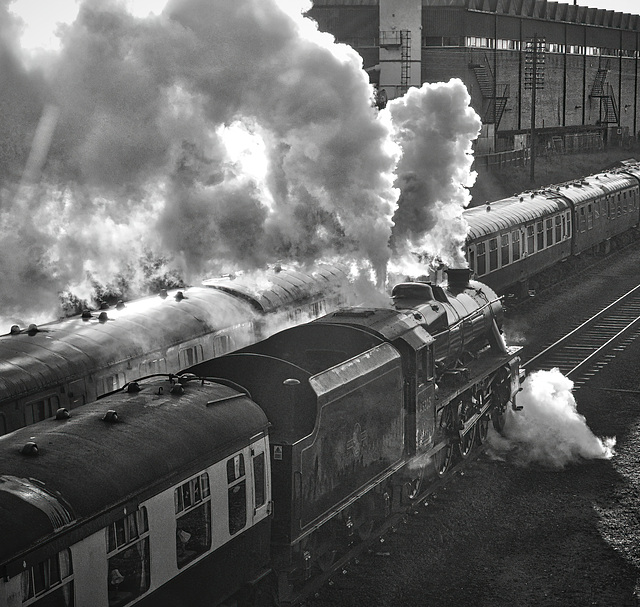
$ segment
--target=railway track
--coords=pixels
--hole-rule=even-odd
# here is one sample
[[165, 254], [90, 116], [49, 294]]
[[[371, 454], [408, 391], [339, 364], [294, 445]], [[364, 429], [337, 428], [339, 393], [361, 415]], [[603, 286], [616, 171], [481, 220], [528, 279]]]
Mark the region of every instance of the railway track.
[[623, 295], [538, 354], [522, 364], [528, 373], [538, 370], [548, 370], [556, 367], [566, 376], [572, 379], [576, 388], [582, 386], [632, 341], [640, 335], [640, 284]]

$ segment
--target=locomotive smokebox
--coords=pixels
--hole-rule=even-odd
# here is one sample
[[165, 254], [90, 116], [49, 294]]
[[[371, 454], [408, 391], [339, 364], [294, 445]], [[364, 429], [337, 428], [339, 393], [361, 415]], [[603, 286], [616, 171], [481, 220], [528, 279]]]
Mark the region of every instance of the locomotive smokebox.
[[450, 268], [444, 271], [446, 271], [448, 278], [449, 290], [453, 292], [458, 292], [462, 291], [469, 286], [471, 271], [469, 268]]

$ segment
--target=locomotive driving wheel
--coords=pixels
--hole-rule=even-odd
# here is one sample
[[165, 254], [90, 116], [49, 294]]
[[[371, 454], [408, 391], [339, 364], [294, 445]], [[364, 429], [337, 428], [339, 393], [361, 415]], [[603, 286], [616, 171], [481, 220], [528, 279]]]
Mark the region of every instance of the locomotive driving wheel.
[[495, 429], [502, 435], [505, 426], [507, 407], [510, 397], [510, 377], [506, 372], [502, 371], [498, 376], [492, 390], [493, 394], [494, 406], [491, 410], [491, 418]]
[[[471, 453], [475, 440], [477, 423], [475, 424], [460, 438], [459, 451], [462, 458], [467, 458]], [[467, 422], [472, 416], [474, 412], [473, 405], [470, 401], [461, 400], [458, 406], [458, 418], [461, 425]]]
[[454, 430], [453, 412], [451, 406], [447, 406], [442, 410], [440, 422], [440, 427], [447, 441], [445, 445], [433, 455], [433, 459], [437, 475], [441, 477], [446, 473], [452, 463], [453, 455], [453, 446], [449, 439], [450, 436]]
[[477, 439], [479, 444], [483, 444], [486, 440], [488, 436], [488, 433], [490, 417], [489, 414], [484, 414], [477, 423], [477, 429], [476, 433]]

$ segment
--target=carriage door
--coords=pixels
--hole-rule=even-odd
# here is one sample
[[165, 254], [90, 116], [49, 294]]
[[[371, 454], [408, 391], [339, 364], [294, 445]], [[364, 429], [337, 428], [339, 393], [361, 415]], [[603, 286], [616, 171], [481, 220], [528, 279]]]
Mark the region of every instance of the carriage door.
[[67, 393], [68, 399], [68, 404], [69, 408], [72, 408], [84, 405], [87, 401], [86, 395], [85, 382], [84, 378], [83, 378], [73, 381], [68, 384], [68, 389]]
[[253, 480], [253, 519], [254, 523], [264, 518], [269, 514], [270, 498], [269, 468], [270, 464], [265, 448], [264, 441], [252, 444], [251, 451], [252, 472]]

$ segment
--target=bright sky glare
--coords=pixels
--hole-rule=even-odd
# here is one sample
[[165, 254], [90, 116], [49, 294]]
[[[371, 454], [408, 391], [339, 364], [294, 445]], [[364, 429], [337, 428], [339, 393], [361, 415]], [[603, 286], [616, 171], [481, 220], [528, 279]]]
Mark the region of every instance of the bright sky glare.
[[[23, 48], [30, 50], [42, 49], [47, 50], [56, 50], [59, 46], [59, 41], [55, 34], [56, 28], [59, 23], [70, 23], [74, 21], [78, 13], [80, 0], [48, 0], [44, 2], [40, 0], [13, 0], [10, 7], [12, 12], [21, 18], [26, 23], [20, 40]], [[160, 14], [169, 0], [125, 0], [128, 10], [137, 17], [145, 17], [150, 14]]]

